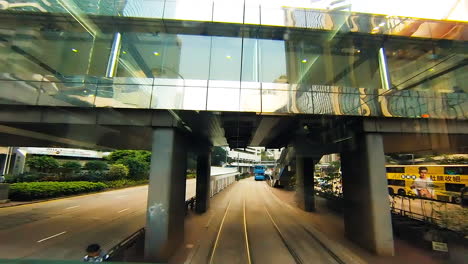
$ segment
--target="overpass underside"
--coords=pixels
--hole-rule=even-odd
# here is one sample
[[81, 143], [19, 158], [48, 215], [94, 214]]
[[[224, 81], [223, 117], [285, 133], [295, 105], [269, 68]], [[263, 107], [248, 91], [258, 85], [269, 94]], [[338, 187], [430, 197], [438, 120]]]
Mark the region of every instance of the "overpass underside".
[[[430, 22], [422, 21], [412, 24], [400, 18], [342, 13], [313, 12], [330, 18], [321, 27], [299, 23], [301, 14], [285, 8], [285, 20], [280, 24], [268, 25], [212, 21], [193, 21], [171, 18], [139, 18], [116, 14], [75, 13], [71, 8], [42, 13], [20, 10], [0, 10], [0, 145], [15, 146], [59, 146], [101, 149], [152, 149], [145, 255], [149, 261], [166, 260], [183, 238], [184, 200], [186, 156], [189, 151], [197, 153], [197, 212], [204, 213], [209, 206], [210, 148], [215, 145], [243, 148], [250, 146], [295, 149], [288, 159], [294, 161], [298, 186], [297, 193], [299, 207], [309, 211], [314, 209], [313, 184], [313, 166], [323, 154], [342, 153], [344, 196], [346, 201], [345, 222], [347, 235], [360, 245], [378, 254], [392, 255], [394, 250], [384, 167], [384, 153], [411, 152], [466, 153], [468, 142], [467, 105], [467, 44], [463, 27], [459, 36], [413, 38], [397, 27], [391, 27], [395, 21], [408, 28]], [[383, 23], [390, 26], [378, 34], [369, 29]]]

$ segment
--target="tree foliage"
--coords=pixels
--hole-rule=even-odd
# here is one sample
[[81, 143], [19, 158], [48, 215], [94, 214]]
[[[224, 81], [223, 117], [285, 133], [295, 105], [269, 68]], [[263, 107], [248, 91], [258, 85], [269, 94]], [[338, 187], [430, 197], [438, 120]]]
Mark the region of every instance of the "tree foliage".
[[48, 156], [37, 156], [29, 158], [26, 162], [27, 166], [33, 170], [35, 171], [42, 172], [48, 172], [54, 169], [56, 169], [60, 167], [60, 165], [58, 161], [52, 157]]
[[72, 172], [76, 172], [75, 173], [80, 171], [82, 167], [80, 163], [76, 161], [65, 161], [61, 166], [66, 169], [67, 169]]
[[94, 160], [96, 161], [90, 161], [85, 164], [84, 169], [90, 171], [97, 172], [101, 172], [105, 170], [107, 170], [108, 166], [106, 162], [98, 160]]
[[129, 170], [128, 167], [122, 164], [114, 164], [112, 165], [111, 165], [109, 170], [107, 174], [107, 180], [119, 180], [127, 178], [129, 174]]
[[215, 146], [213, 149], [211, 156], [211, 165], [214, 166], [220, 166], [227, 161], [227, 152], [223, 147]]
[[105, 158], [110, 164], [122, 164], [123, 160], [130, 158], [135, 158], [140, 160], [149, 164], [151, 161], [151, 152], [143, 150], [118, 150], [113, 152]]
[[149, 178], [149, 170], [150, 166], [149, 163], [135, 157], [130, 157], [124, 159], [119, 162], [124, 165], [128, 167], [129, 171], [129, 178], [135, 180], [140, 180]]
[[128, 177], [130, 179], [137, 180], [146, 179], [149, 177], [149, 173], [151, 158], [151, 152], [142, 150], [117, 150], [108, 155], [105, 159], [111, 164], [120, 164], [124, 165], [128, 168], [129, 172]]
[[262, 151], [261, 154], [261, 160], [264, 161], [274, 161], [274, 157], [268, 155], [266, 151]]

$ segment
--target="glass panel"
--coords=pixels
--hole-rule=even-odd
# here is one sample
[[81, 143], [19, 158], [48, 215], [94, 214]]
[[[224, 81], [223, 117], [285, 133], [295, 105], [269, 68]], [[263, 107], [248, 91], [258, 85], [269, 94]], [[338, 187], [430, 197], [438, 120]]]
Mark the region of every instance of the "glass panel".
[[305, 40], [293, 43], [288, 43], [289, 47], [295, 52], [288, 52], [289, 57], [288, 62], [289, 78], [292, 83], [305, 83], [313, 85], [333, 85], [358, 88], [362, 87], [366, 88], [379, 89], [381, 86], [377, 55], [378, 51], [376, 47], [368, 46], [358, 46], [353, 43], [355, 41], [347, 41], [343, 40], [329, 45], [324, 45], [312, 39], [305, 39]]
[[213, 11], [213, 21], [221, 22], [236, 23], [243, 23], [243, 19], [244, 5], [243, 1], [221, 0], [214, 0]]
[[203, 84], [199, 83], [200, 86], [206, 86], [206, 82], [208, 79], [209, 73], [210, 59], [211, 41], [211, 37], [205, 36], [178, 35], [178, 40], [180, 44], [180, 64], [179, 68], [180, 76], [186, 80], [198, 80], [205, 81]]
[[165, 19], [193, 20], [198, 21], [212, 21], [213, 5], [213, 0], [200, 0], [196, 1], [190, 0], [166, 0], [164, 14]]
[[243, 50], [242, 57], [243, 55], [242, 64], [242, 75], [241, 77], [242, 81], [251, 82], [259, 82], [260, 66], [259, 62], [260, 58], [259, 52], [260, 50], [260, 40], [252, 38], [243, 38]]
[[0, 52], [6, 52], [5, 56], [0, 56], [0, 71], [6, 73], [15, 73], [17, 79], [42, 80], [46, 76], [50, 76], [66, 83], [66, 76], [75, 75], [102, 75], [105, 73], [111, 40], [110, 35], [102, 34], [99, 39], [95, 39], [87, 32], [66, 32], [54, 30], [47, 30], [40, 28], [32, 28], [20, 27], [20, 28], [8, 30], [6, 38]]
[[241, 97], [240, 106], [240, 111], [261, 112], [261, 102], [260, 89], [241, 89], [240, 99]]
[[283, 113], [288, 112], [289, 91], [269, 90], [262, 90], [262, 112], [273, 113], [275, 112], [279, 113]]
[[260, 24], [260, 7], [259, 5], [251, 4], [246, 3], [245, 7], [244, 16], [244, 23], [247, 24]]
[[206, 105], [207, 87], [186, 87], [156, 86], [154, 90], [155, 90], [152, 100], [151, 104], [151, 108], [160, 109], [173, 109], [196, 110], [206, 110]]
[[0, 80], [0, 102], [3, 104], [22, 104], [35, 105], [38, 98], [38, 91], [40, 90], [41, 82], [27, 81], [18, 81], [14, 80], [10, 81], [6, 80]]
[[239, 111], [239, 105], [240, 89], [222, 88], [208, 88], [208, 95], [207, 110], [222, 111]]
[[[151, 100], [151, 108], [160, 109], [183, 109], [185, 98], [185, 88], [180, 86], [154, 86], [153, 96]], [[200, 95], [199, 100], [202, 95]]]
[[164, 0], [127, 0], [121, 10], [121, 15], [129, 17], [137, 17], [158, 18], [162, 18], [164, 9]]
[[287, 20], [287, 8], [280, 8], [266, 5], [262, 5], [260, 9], [261, 13], [260, 22], [261, 20], [261, 25], [282, 26], [288, 26], [287, 23], [291, 20]]
[[240, 81], [241, 60], [242, 44], [242, 38], [220, 37], [212, 37], [211, 61], [210, 70], [210, 80]]
[[338, 94], [334, 93], [330, 93], [314, 92], [312, 94], [313, 106], [315, 115], [316, 114], [338, 114], [340, 113], [339, 109], [339, 105], [337, 102], [337, 98]]
[[291, 107], [292, 112], [299, 113], [313, 113], [313, 106], [312, 93], [308, 91], [291, 91], [290, 93], [292, 98], [293, 98], [292, 102]]
[[184, 94], [184, 98], [183, 109], [186, 110], [206, 110], [207, 91], [207, 87], [185, 87]]
[[117, 72], [117, 76], [123, 76], [143, 78], [148, 77], [155, 78], [155, 84], [164, 85], [206, 86], [209, 72], [210, 46], [211, 41], [210, 37], [185, 35], [163, 34], [125, 33], [123, 37], [121, 53]]
[[95, 103], [96, 107], [104, 107], [127, 108], [149, 108], [152, 94], [152, 86], [129, 84], [110, 84], [100, 83], [98, 86], [97, 94]]
[[41, 83], [40, 94], [38, 102], [39, 105], [56, 106], [65, 106], [88, 107], [94, 107], [96, 88], [97, 86], [95, 80], [91, 79], [87, 79], [79, 76], [74, 76], [74, 78], [68, 78], [67, 82], [44, 81]]
[[335, 24], [333, 20], [333, 16], [330, 13], [311, 9], [307, 9], [303, 11], [304, 13], [307, 28], [325, 30], [331, 30], [335, 28]]
[[289, 27], [305, 28], [307, 25], [306, 18], [306, 14], [304, 9], [292, 8], [284, 8], [285, 16], [285, 25]]
[[389, 41], [386, 45], [386, 53], [392, 84], [397, 89], [409, 89], [421, 91], [430, 91], [447, 93], [458, 92], [467, 92], [468, 88], [464, 85], [468, 80], [468, 66], [465, 62], [468, 57], [467, 46], [452, 46], [446, 45], [443, 47], [427, 41], [415, 43], [410, 43], [401, 41]]
[[286, 49], [285, 45], [285, 41], [279, 40], [259, 40], [260, 48], [260, 81], [264, 83], [266, 82], [271, 83], [284, 83], [288, 82], [287, 73], [287, 64], [285, 51]]

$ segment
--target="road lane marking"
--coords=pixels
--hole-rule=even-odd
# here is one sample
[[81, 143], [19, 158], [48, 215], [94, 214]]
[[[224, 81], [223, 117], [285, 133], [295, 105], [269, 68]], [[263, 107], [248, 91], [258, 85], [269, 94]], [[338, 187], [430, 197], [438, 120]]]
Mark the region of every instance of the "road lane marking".
[[117, 198], [123, 198], [129, 196], [127, 195], [119, 195], [121, 196], [117, 196]]
[[66, 233], [66, 231], [62, 231], [64, 232], [59, 233], [43, 239], [37, 241], [37, 243], [41, 243], [42, 242], [50, 239], [61, 235]]
[[244, 231], [246, 244], [246, 248], [247, 252], [248, 263], [251, 264], [251, 259], [249, 247], [248, 237], [247, 230], [246, 219], [245, 198], [243, 201], [243, 213]]
[[118, 213], [121, 213], [130, 209], [131, 208], [128, 208], [118, 211]]
[[74, 206], [70, 207], [64, 209], [67, 210], [75, 208], [80, 207], [78, 204], [77, 206]]
[[213, 249], [211, 254], [209, 264], [213, 263], [213, 260], [215, 252], [219, 239], [224, 222], [230, 206], [231, 202], [231, 200], [230, 200], [227, 207], [224, 215], [219, 229], [218, 232]]

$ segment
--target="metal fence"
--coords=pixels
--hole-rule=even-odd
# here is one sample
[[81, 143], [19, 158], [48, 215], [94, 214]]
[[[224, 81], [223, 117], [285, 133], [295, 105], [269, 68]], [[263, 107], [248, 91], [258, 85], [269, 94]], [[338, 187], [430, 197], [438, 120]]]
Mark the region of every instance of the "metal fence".
[[[142, 228], [137, 231], [113, 247], [108, 251], [109, 261], [133, 261], [137, 260], [140, 261], [143, 256], [144, 252], [143, 253], [144, 242], [145, 228]], [[211, 197], [220, 192], [231, 184], [235, 182], [236, 178], [239, 174], [239, 172], [235, 170], [219, 170], [214, 172], [211, 176], [210, 197]], [[185, 201], [186, 211], [195, 209], [196, 200], [196, 196], [190, 198]]]
[[210, 197], [211, 197], [218, 193], [234, 182], [235, 182], [237, 174], [239, 176], [239, 172], [235, 171], [237, 172], [231, 172], [226, 174], [216, 175], [212, 175], [211, 178], [210, 193]]

